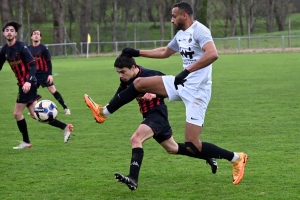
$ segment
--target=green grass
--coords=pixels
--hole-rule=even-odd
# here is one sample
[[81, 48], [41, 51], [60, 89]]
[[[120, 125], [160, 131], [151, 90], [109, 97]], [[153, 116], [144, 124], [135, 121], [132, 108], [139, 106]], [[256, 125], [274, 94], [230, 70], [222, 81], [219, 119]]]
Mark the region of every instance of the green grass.
[[[220, 55], [213, 68], [213, 90], [211, 102], [207, 111], [205, 124], [201, 139], [232, 151], [245, 151], [249, 157], [243, 181], [235, 187], [231, 182], [231, 164], [225, 160], [218, 160], [219, 166], [217, 174], [213, 175], [205, 162], [181, 156], [169, 155], [152, 139], [144, 143], [145, 156], [140, 174], [139, 188], [132, 193], [125, 185], [118, 184], [113, 177], [114, 172], [128, 173], [131, 153], [130, 137], [142, 120], [137, 103], [133, 101], [108, 118], [104, 124], [96, 124], [90, 111], [83, 102], [83, 94], [87, 93], [97, 102], [106, 104], [114, 94], [118, 86], [118, 76], [113, 67], [115, 57], [58, 59], [53, 59], [55, 85], [64, 98], [73, 113], [69, 116], [65, 116], [60, 105], [58, 119], [67, 123], [74, 123], [74, 132], [68, 144], [64, 144], [62, 131], [30, 119], [25, 109], [24, 114], [27, 121], [33, 148], [24, 150], [12, 150], [21, 138], [12, 114], [17, 92], [16, 79], [6, 63], [0, 74], [1, 97], [0, 102], [1, 117], [0, 176], [0, 199], [43, 199], [47, 200], [58, 199], [188, 199], [271, 199], [299, 199], [299, 179], [300, 173], [298, 164], [299, 144], [299, 123], [300, 81], [299, 55], [295, 53], [284, 54], [256, 54]], [[184, 139], [185, 112], [182, 102], [168, 102], [170, 118], [175, 140], [181, 143]], [[176, 55], [168, 59], [160, 60], [137, 58], [137, 62], [141, 65], [175, 75], [182, 69], [180, 56]], [[53, 96], [45, 89], [40, 89], [39, 93], [46, 99], [54, 100]]]

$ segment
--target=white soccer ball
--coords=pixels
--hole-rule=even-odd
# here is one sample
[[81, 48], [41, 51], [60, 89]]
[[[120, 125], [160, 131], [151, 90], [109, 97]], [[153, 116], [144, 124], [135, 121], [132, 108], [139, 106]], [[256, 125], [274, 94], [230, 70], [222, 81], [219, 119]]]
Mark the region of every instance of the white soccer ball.
[[36, 119], [40, 122], [47, 123], [51, 122], [57, 117], [58, 111], [56, 104], [50, 100], [42, 100], [37, 103], [34, 108], [34, 115]]

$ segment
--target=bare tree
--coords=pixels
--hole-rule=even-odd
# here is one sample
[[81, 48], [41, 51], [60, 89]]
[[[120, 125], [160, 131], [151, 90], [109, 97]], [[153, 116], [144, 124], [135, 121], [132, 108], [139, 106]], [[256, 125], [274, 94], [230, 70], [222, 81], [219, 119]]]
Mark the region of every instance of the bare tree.
[[[52, 0], [53, 19], [54, 37], [54, 43], [63, 43], [64, 41], [65, 26], [64, 23], [64, 0]], [[63, 48], [61, 47], [63, 46], [56, 46], [54, 50], [54, 55], [62, 55]]]
[[231, 36], [235, 36], [236, 34], [236, 26], [237, 22], [236, 21], [238, 13], [238, 4], [237, 0], [230, 0], [230, 21], [231, 27], [230, 34]]
[[[160, 40], [164, 40], [165, 28], [165, 20], [164, 15], [165, 5], [163, 0], [158, 0], [157, 5], [158, 12], [160, 24]], [[163, 44], [163, 42], [161, 42], [161, 47]]]
[[291, 11], [289, 4], [290, 6], [290, 1], [288, 0], [280, 0], [275, 4], [274, 11], [275, 15], [275, 19], [278, 29], [278, 31], [284, 31], [286, 18]]
[[1, 20], [2, 24], [4, 24], [10, 21], [11, 21], [12, 17], [12, 15], [10, 11], [9, 0], [2, 0], [0, 4], [1, 12]]
[[243, 0], [238, 0], [238, 12], [239, 22], [241, 35], [244, 35], [243, 24], [243, 16], [244, 18], [243, 13], [242, 4]]
[[[19, 23], [23, 24], [23, 0], [18, 0], [18, 19]], [[24, 27], [20, 29], [18, 33], [19, 38], [22, 42], [23, 40], [23, 33]]]
[[267, 32], [272, 32], [273, 28], [274, 20], [274, 15], [275, 1], [273, 0], [266, 0], [265, 4], [266, 6], [266, 26]]
[[118, 15], [117, 0], [114, 0], [113, 3], [113, 30], [112, 39], [114, 42], [117, 41], [117, 27]]

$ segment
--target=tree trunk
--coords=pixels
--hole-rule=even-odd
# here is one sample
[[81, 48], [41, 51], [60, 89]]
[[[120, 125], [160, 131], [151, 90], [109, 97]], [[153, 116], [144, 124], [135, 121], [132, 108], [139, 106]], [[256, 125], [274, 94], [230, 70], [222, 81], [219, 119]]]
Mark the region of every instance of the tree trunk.
[[236, 0], [230, 0], [230, 11], [231, 15], [230, 17], [231, 29], [230, 34], [231, 36], [235, 36], [236, 34], [236, 20], [238, 12], [238, 5]]
[[241, 35], [244, 35], [243, 24], [243, 15], [242, 4], [243, 0], [238, 0], [238, 7], [239, 19], [240, 29]]
[[[158, 4], [158, 12], [160, 24], [160, 39], [163, 40], [164, 40], [165, 26], [164, 11], [164, 5], [163, 1], [159, 1]], [[163, 42], [161, 42], [161, 46], [163, 46]]]
[[[54, 43], [64, 43], [64, 34], [65, 30], [64, 19], [64, 0], [52, 0], [53, 19], [54, 35]], [[55, 46], [54, 49], [53, 54], [56, 55], [63, 55], [63, 46]]]
[[[23, 0], [18, 0], [18, 22], [21, 24], [23, 24]], [[24, 25], [23, 28], [22, 28], [18, 31], [18, 35], [20, 40], [23, 41], [23, 35]], [[29, 32], [30, 32], [30, 30], [26, 31]]]
[[[81, 10], [80, 11], [80, 41], [85, 42], [87, 42], [87, 38], [89, 27], [89, 12], [88, 5], [90, 5], [90, 0], [81, 0], [80, 5]], [[83, 50], [86, 54], [86, 45], [83, 45]]]
[[202, 0], [200, 5], [199, 20], [201, 23], [207, 27], [208, 27], [207, 16], [207, 4], [208, 4], [207, 0]]
[[271, 32], [272, 32], [274, 20], [274, 6], [275, 4], [273, 0], [266, 0], [266, 26], [267, 26], [266, 28], [268, 33]]

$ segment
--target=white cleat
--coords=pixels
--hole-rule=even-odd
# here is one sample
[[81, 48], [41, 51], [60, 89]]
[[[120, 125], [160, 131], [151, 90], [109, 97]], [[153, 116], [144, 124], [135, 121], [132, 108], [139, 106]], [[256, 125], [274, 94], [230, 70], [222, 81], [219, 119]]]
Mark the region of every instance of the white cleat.
[[64, 110], [65, 115], [70, 115], [71, 113], [70, 109], [67, 108], [65, 109]]
[[31, 148], [32, 146], [32, 144], [24, 142], [25, 141], [20, 141], [20, 144], [17, 146], [12, 148], [15, 149], [20, 149]]
[[68, 124], [66, 128], [64, 130], [64, 142], [67, 143], [69, 141], [71, 134], [73, 130], [73, 125], [72, 124]]

